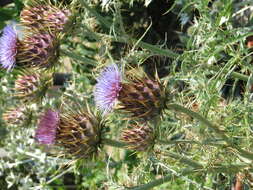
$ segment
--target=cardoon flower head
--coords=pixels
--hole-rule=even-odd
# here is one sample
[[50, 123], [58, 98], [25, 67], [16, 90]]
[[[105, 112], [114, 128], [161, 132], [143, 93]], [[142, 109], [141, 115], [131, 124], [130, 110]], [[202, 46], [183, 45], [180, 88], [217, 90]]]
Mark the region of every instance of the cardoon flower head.
[[18, 48], [17, 60], [18, 66], [33, 67], [48, 68], [50, 67], [57, 62], [58, 56], [59, 44], [58, 37], [54, 35], [49, 32], [38, 32], [27, 35], [22, 41], [21, 41]]
[[42, 115], [39, 122], [38, 127], [36, 131], [35, 138], [38, 142], [42, 144], [51, 145], [55, 143], [56, 134], [57, 128], [59, 124], [59, 113], [50, 109], [49, 109]]
[[152, 128], [147, 125], [140, 125], [136, 124], [132, 126], [130, 127], [132, 128], [123, 130], [121, 136], [122, 141], [126, 143], [128, 148], [133, 150], [140, 151], [146, 151], [153, 146], [155, 138], [155, 136]]
[[101, 135], [102, 127], [103, 127], [96, 117], [93, 116], [86, 112], [79, 112], [81, 113], [73, 114], [66, 114], [61, 117], [56, 139], [57, 139], [57, 144], [63, 147], [72, 155], [85, 158], [93, 156], [97, 151], [99, 147], [101, 139]]
[[116, 64], [112, 64], [105, 68], [100, 75], [101, 76], [97, 79], [97, 83], [95, 87], [94, 94], [96, 104], [101, 111], [105, 114], [111, 111], [118, 97], [119, 93], [121, 89], [121, 81], [122, 79], [121, 72]]
[[56, 6], [51, 4], [45, 4], [43, 1], [43, 4], [39, 2], [35, 2], [37, 3], [32, 3], [31, 5], [25, 6], [21, 13], [20, 18], [21, 16], [21, 23], [25, 26], [34, 30], [37, 30], [42, 31], [46, 29], [44, 28], [48, 28], [52, 33], [57, 33], [62, 32], [66, 29], [69, 24], [71, 20], [71, 11], [68, 9], [60, 6]]
[[36, 140], [42, 144], [54, 144], [57, 146], [64, 148], [64, 152], [72, 156], [80, 157], [85, 158], [93, 156], [97, 151], [99, 147], [101, 139], [101, 134], [103, 126], [102, 122], [97, 118], [91, 114], [85, 111], [81, 111], [58, 114], [58, 112], [54, 112], [52, 110], [48, 111], [42, 116], [36, 132]]
[[18, 38], [16, 30], [11, 25], [7, 25], [3, 30], [2, 32], [2, 36], [0, 38], [0, 64], [1, 64], [3, 68], [7, 69], [9, 71], [15, 66], [16, 60], [17, 48]]
[[19, 98], [24, 101], [34, 101], [41, 100], [41, 98], [43, 98], [47, 90], [51, 85], [52, 87], [52, 80], [50, 76], [44, 73], [43, 74], [36, 72], [38, 73], [33, 73], [29, 71], [27, 71], [18, 76], [17, 80], [15, 82], [15, 96]]
[[160, 83], [159, 79], [151, 79], [146, 75], [142, 76], [138, 75], [140, 71], [137, 73], [134, 72], [127, 76], [127, 82], [122, 83], [122, 89], [120, 90], [118, 99], [120, 103], [119, 104], [119, 108], [124, 112], [129, 114], [131, 118], [135, 118], [147, 120], [159, 115], [162, 111], [165, 106], [166, 95], [164, 86]]

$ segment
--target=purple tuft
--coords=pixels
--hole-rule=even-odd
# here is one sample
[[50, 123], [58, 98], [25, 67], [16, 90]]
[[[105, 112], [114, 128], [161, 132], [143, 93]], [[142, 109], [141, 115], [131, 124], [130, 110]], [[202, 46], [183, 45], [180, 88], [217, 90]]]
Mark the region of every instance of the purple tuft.
[[2, 35], [0, 38], [0, 64], [1, 64], [3, 68], [7, 69], [7, 71], [9, 71], [14, 67], [16, 62], [17, 46], [17, 40], [18, 42], [17, 34], [15, 30], [12, 25], [7, 25], [3, 30]]
[[41, 116], [40, 121], [38, 125], [38, 127], [36, 131], [35, 138], [39, 143], [49, 145], [54, 144], [56, 136], [56, 132], [59, 122], [59, 113], [50, 109], [49, 109]]
[[95, 102], [99, 109], [105, 114], [111, 111], [116, 101], [118, 96], [121, 89], [121, 79], [122, 81], [121, 73], [118, 68], [116, 64], [112, 64], [104, 69], [97, 80], [97, 83], [95, 87], [94, 94]]

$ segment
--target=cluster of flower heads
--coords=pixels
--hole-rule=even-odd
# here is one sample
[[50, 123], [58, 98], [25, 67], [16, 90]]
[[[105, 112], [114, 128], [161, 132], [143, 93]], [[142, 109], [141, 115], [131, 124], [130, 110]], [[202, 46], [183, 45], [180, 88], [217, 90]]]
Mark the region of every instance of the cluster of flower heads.
[[[155, 139], [155, 131], [145, 122], [154, 118], [160, 116], [166, 104], [166, 94], [165, 89], [158, 77], [152, 78], [139, 70], [127, 72], [124, 77], [122, 70], [115, 64], [111, 64], [103, 70], [97, 80], [94, 91], [94, 96], [96, 105], [103, 114], [104, 117], [114, 109], [118, 109], [125, 113], [127, 119], [136, 120], [139, 122], [122, 131], [121, 140], [127, 144], [127, 148], [139, 151], [144, 151], [153, 146]], [[71, 19], [71, 11], [65, 8], [60, 8], [50, 4], [35, 3], [25, 7], [21, 13], [21, 24], [24, 28], [23, 31], [17, 31], [15, 27], [11, 25], [5, 27], [0, 38], [0, 65], [9, 71], [16, 66], [27, 67], [49, 68], [57, 61], [58, 57], [59, 39], [61, 38], [61, 34], [65, 32]], [[40, 144], [61, 146], [69, 155], [78, 157], [87, 158], [96, 154], [102, 142], [102, 138], [105, 125], [101, 118], [88, 111], [80, 109], [75, 111], [57, 111], [49, 109], [41, 115], [36, 132], [35, 138]], [[49, 77], [45, 77], [45, 73], [27, 71], [19, 76], [15, 83], [16, 96], [20, 97], [26, 101], [42, 97], [45, 92], [53, 82]], [[17, 114], [19, 110], [14, 110], [5, 116], [6, 120], [11, 120], [13, 115]], [[24, 33], [22, 38], [19, 37], [18, 32]]]
[[95, 103], [104, 115], [106, 115], [116, 109], [124, 113], [126, 119], [139, 121], [138, 123], [133, 125], [129, 128], [122, 131], [121, 140], [126, 143], [128, 148], [138, 151], [144, 151], [149, 149], [153, 144], [155, 140], [155, 133], [151, 126], [146, 122], [162, 115], [162, 113], [166, 106], [166, 91], [164, 86], [161, 82], [158, 77], [154, 78], [149, 77], [141, 69], [133, 69], [127, 72], [125, 77], [123, 77], [123, 73], [115, 63], [105, 68], [98, 77], [94, 92]]
[[66, 30], [67, 27], [71, 21], [71, 11], [68, 9], [60, 6], [60, 7], [53, 5], [49, 3], [48, 4], [43, 1], [32, 1], [30, 5], [25, 6], [20, 15], [21, 19], [20, 23], [15, 25], [13, 24], [8, 25], [2, 30], [2, 34], [0, 38], [0, 63], [1, 67], [10, 71], [16, 66], [23, 67], [32, 67], [47, 68], [53, 65], [57, 61], [59, 44], [61, 38]]
[[116, 64], [112, 64], [105, 68], [101, 73], [97, 80], [97, 83], [95, 87], [94, 94], [95, 102], [98, 108], [105, 114], [106, 114], [112, 111], [114, 107], [121, 110], [125, 113], [132, 119], [140, 119], [144, 120], [151, 119], [155, 117], [160, 115], [162, 111], [165, 107], [166, 95], [165, 89], [161, 82], [160, 82], [158, 78], [152, 79], [146, 75], [143, 71], [139, 70], [132, 70], [126, 74], [125, 80], [123, 82], [123, 74]]
[[[126, 79], [123, 80], [123, 73], [115, 63], [105, 68], [101, 73], [97, 80], [97, 83], [94, 90], [94, 96], [96, 104], [99, 109], [105, 118], [115, 107], [128, 115], [127, 119], [138, 120], [128, 128], [122, 131], [121, 137], [120, 139], [125, 143], [127, 148], [137, 151], [146, 151], [153, 147], [155, 140], [155, 130], [145, 121], [154, 118], [160, 115], [165, 106], [165, 89], [161, 82], [157, 79], [152, 79], [140, 71], [132, 71], [126, 74]], [[65, 113], [64, 111], [61, 113], [52, 110], [48, 110], [41, 116], [36, 133], [36, 139], [39, 143], [47, 145], [54, 145], [63, 147], [66, 153], [79, 157], [85, 158], [93, 156], [103, 142], [102, 136], [104, 136], [103, 131], [105, 124], [100, 120], [98, 116], [84, 111]], [[141, 73], [145, 75], [140, 75]]]

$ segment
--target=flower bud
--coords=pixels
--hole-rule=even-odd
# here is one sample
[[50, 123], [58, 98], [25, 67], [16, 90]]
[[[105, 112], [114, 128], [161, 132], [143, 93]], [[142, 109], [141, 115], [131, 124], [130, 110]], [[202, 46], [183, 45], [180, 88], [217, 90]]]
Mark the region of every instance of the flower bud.
[[33, 73], [27, 71], [26, 73], [22, 73], [22, 74], [18, 76], [17, 80], [15, 82], [15, 96], [26, 102], [29, 101], [38, 101], [42, 99], [45, 95], [47, 90], [51, 85], [52, 87], [52, 81], [51, 77], [46, 75], [47, 74]]
[[162, 111], [165, 105], [165, 90], [161, 83], [157, 80], [150, 79], [149, 77], [145, 76], [146, 77], [136, 78], [129, 78], [127, 82], [123, 83], [122, 84], [122, 89], [120, 90], [118, 99], [120, 103], [119, 104], [119, 109], [126, 113], [130, 113], [130, 118], [149, 119], [159, 115]]
[[25, 6], [22, 11], [20, 16], [21, 20], [21, 24], [25, 26], [30, 29], [37, 31], [42, 31], [46, 29], [49, 29], [53, 34], [57, 34], [66, 30], [67, 26], [70, 26], [69, 22], [71, 21], [71, 12], [69, 9], [65, 8], [58, 6], [60, 7], [51, 4], [33, 3], [35, 4]]
[[121, 137], [122, 141], [126, 143], [128, 148], [133, 150], [140, 151], [146, 151], [153, 146], [155, 138], [155, 136], [152, 128], [147, 125], [138, 125], [136, 124], [132, 126], [130, 127], [132, 128], [123, 130], [122, 133]]
[[31, 67], [48, 68], [54, 65], [57, 61], [59, 56], [58, 57], [59, 51], [59, 42], [58, 38], [54, 35], [53, 34], [44, 32], [45, 33], [36, 33], [27, 35], [23, 40], [19, 42], [17, 56], [17, 63], [19, 66], [26, 67]]

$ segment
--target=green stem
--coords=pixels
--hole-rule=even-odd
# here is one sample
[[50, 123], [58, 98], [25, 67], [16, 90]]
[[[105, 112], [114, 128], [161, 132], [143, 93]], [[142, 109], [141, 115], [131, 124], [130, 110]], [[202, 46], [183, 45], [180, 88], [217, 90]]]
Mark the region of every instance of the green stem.
[[217, 72], [222, 71], [220, 72], [226, 73], [230, 73], [230, 77], [231, 76], [234, 78], [242, 80], [247, 82], [249, 80], [249, 76], [236, 72], [232, 71], [234, 72], [229, 71], [228, 69], [224, 69], [216, 67], [209, 67], [209, 69]]
[[47, 185], [51, 183], [57, 179], [61, 177], [65, 174], [74, 169], [74, 166], [72, 166], [67, 169], [63, 171], [58, 175], [57, 175], [51, 179], [46, 182]]
[[215, 166], [210, 168], [206, 168], [188, 169], [188, 168], [181, 171], [180, 173], [181, 175], [176, 176], [172, 174], [168, 174], [168, 175], [159, 179], [154, 180], [148, 183], [138, 186], [130, 188], [132, 190], [146, 190], [151, 189], [160, 185], [166, 182], [168, 182], [175, 178], [176, 177], [184, 176], [190, 174], [192, 174], [198, 172], [205, 173], [203, 172], [217, 173], [221, 172], [228, 173], [236, 173], [242, 169], [245, 168], [249, 167], [250, 166], [245, 164], [239, 165], [238, 163], [238, 165], [220, 166]]
[[170, 152], [167, 152], [161, 155], [165, 155], [173, 158], [184, 164], [186, 164], [196, 169], [201, 168], [203, 168], [202, 164], [199, 164], [199, 163], [184, 156], [174, 153]]
[[[149, 50], [153, 53], [157, 53], [156, 54], [168, 57], [173, 58], [175, 59], [179, 57], [179, 54], [175, 53], [172, 51], [168, 49], [163, 49], [160, 47], [156, 45], [154, 45], [141, 41], [137, 44], [136, 45], [137, 47], [141, 47], [141, 48]], [[131, 39], [135, 42], [138, 40], [135, 39]]]
[[95, 61], [89, 58], [84, 57], [76, 54], [72, 52], [62, 49], [60, 49], [60, 52], [64, 55], [79, 61], [83, 62], [87, 64], [93, 65], [97, 65], [98, 63]]
[[179, 58], [180, 55], [168, 49], [163, 49], [159, 46], [150, 44], [142, 41], [138, 41], [137, 39], [132, 38], [128, 36], [124, 37], [115, 37], [110, 35], [102, 34], [98, 34], [101, 38], [105, 37], [111, 40], [111, 41], [124, 43], [132, 45], [135, 45], [136, 47], [140, 47], [144, 49], [146, 49], [150, 51], [155, 54], [164, 56], [169, 57], [174, 59]]
[[176, 104], [168, 104], [167, 107], [169, 109], [173, 109], [173, 110], [181, 112], [186, 114], [198, 120], [207, 126], [211, 129], [215, 131], [217, 135], [218, 135], [226, 141], [229, 146], [237, 150], [241, 155], [242, 156], [249, 159], [253, 160], [253, 153], [251, 152], [246, 151], [235, 145], [231, 139], [223, 132], [225, 131], [220, 130], [218, 126], [213, 124], [209, 121], [199, 114], [188, 109], [180, 105]]
[[225, 140], [225, 141], [230, 143], [230, 139], [224, 134], [224, 132], [219, 129], [218, 126], [214, 125], [209, 121], [199, 114], [188, 109], [180, 105], [176, 104], [168, 104], [167, 107], [169, 109], [173, 109], [173, 110], [181, 112], [186, 114], [198, 120], [216, 132], [219, 136]]
[[[147, 190], [153, 188], [157, 186], [159, 186], [164, 183], [170, 181], [171, 181], [172, 178], [177, 177], [172, 175], [173, 174], [168, 174], [168, 175], [159, 179], [154, 180], [146, 184], [145, 184], [135, 187], [129, 189], [134, 190]], [[182, 177], [184, 175], [190, 174], [196, 172], [196, 170], [195, 172], [192, 168], [192, 170], [186, 170], [181, 172]]]
[[223, 147], [227, 145], [223, 143], [210, 142], [208, 141], [198, 142], [200, 141], [186, 140], [159, 140], [161, 139], [157, 140], [158, 143], [166, 145], [176, 144], [183, 143], [194, 144], [202, 146], [210, 145], [211, 146], [218, 146], [218, 147], [222, 146]]
[[103, 140], [102, 138], [102, 144], [118, 148], [126, 148], [127, 145], [123, 142], [118, 141], [110, 139], [108, 139], [104, 138]]
[[[181, 155], [169, 152], [167, 152], [164, 154], [162, 155], [166, 155], [178, 160], [182, 163], [183, 163], [195, 168], [201, 168], [202, 166], [201, 164], [197, 163], [197, 162], [190, 159]], [[126, 148], [127, 145], [123, 142], [118, 141], [110, 139], [108, 139], [104, 138], [103, 140], [102, 138], [102, 144], [107, 145], [118, 148]]]

